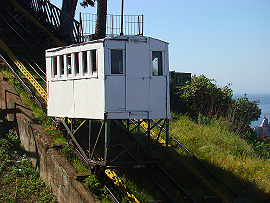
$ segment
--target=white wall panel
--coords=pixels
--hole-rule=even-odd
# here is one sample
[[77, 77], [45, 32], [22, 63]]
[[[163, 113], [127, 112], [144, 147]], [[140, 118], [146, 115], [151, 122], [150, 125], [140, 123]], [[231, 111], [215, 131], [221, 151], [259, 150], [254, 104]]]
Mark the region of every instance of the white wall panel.
[[74, 80], [74, 113], [75, 111], [74, 116], [78, 118], [83, 118], [100, 119], [104, 119], [104, 82], [102, 79], [98, 79], [92, 78], [93, 79], [88, 79]]
[[150, 114], [150, 118], [166, 118], [166, 77], [164, 76], [153, 76], [151, 80], [150, 81], [150, 85], [149, 102], [150, 110], [151, 110]]
[[129, 111], [148, 111], [149, 109], [149, 77], [148, 79], [136, 78], [127, 78], [126, 87], [126, 110]]
[[126, 109], [126, 91], [125, 76], [122, 76], [118, 75], [116, 76], [107, 76], [105, 82], [105, 97], [106, 109], [105, 107], [106, 112], [118, 112], [125, 111]]
[[74, 104], [73, 85], [73, 81], [71, 80], [69, 81], [65, 81], [49, 82], [48, 101], [48, 116], [67, 117], [73, 117], [74, 115]]
[[150, 57], [149, 44], [148, 44], [144, 42], [131, 42], [126, 44], [126, 67], [127, 65], [126, 71], [127, 79], [129, 78], [138, 77], [142, 78], [143, 76], [148, 77], [149, 77], [151, 72], [150, 69], [149, 65]]

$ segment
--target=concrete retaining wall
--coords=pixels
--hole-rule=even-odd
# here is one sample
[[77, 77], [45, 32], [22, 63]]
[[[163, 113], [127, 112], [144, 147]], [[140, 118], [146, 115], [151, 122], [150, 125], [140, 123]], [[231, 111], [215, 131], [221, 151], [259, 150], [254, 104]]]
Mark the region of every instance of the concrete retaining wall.
[[13, 121], [17, 127], [21, 141], [31, 160], [33, 165], [38, 171], [40, 176], [43, 180], [51, 189], [56, 196], [59, 202], [68, 203], [95, 202], [99, 201], [83, 187], [83, 184], [77, 181], [72, 178], [76, 175], [76, 171], [73, 167], [67, 160], [62, 153], [51, 147], [53, 139], [48, 135], [46, 133], [42, 126], [34, 124], [35, 117], [29, 108], [23, 103], [15, 90], [8, 82], [4, 81], [2, 73], [0, 71], [0, 108], [5, 109], [9, 112], [7, 116], [9, 121]]

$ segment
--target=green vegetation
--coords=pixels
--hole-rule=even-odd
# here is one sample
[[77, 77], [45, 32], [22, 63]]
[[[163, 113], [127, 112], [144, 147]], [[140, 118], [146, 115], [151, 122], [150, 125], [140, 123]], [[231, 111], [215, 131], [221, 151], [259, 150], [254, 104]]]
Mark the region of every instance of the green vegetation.
[[[247, 200], [253, 202], [265, 202], [269, 201], [270, 185], [270, 145], [269, 138], [261, 137], [256, 136], [250, 129], [249, 125], [251, 121], [258, 118], [260, 114], [257, 101], [250, 102], [246, 97], [234, 100], [232, 97], [232, 91], [228, 86], [220, 88], [211, 80], [203, 76], [195, 77], [194, 75], [192, 83], [181, 88], [179, 93], [171, 95], [172, 100], [171, 105], [177, 113], [173, 113], [170, 122], [170, 132], [182, 143], [238, 193]], [[48, 134], [52, 136], [55, 144], [62, 144], [63, 148], [61, 150], [79, 173], [89, 173], [88, 169], [81, 162], [70, 147], [60, 131], [55, 129], [50, 120], [34, 103], [27, 93], [23, 90], [15, 79], [6, 71], [1, 71], [10, 76], [9, 82], [13, 85], [23, 100], [35, 114], [36, 118], [36, 122], [42, 125]], [[134, 170], [114, 170], [140, 202], [159, 200], [165, 200], [160, 191], [155, 188], [152, 183], [148, 184], [152, 171]], [[184, 171], [184, 167], [179, 163], [172, 159], [167, 165], [173, 173], [175, 171], [178, 173], [176, 178], [181, 181], [186, 190], [195, 197], [193, 198], [199, 201], [204, 195], [208, 194], [207, 191], [200, 191], [185, 182], [190, 182], [191, 178]], [[105, 194], [104, 190], [95, 176], [92, 175], [84, 180], [85, 186], [95, 193], [102, 202], [110, 202], [109, 198]], [[177, 149], [180, 159], [184, 160], [192, 165], [192, 160], [179, 149]], [[122, 202], [126, 202], [125, 198], [122, 198]], [[214, 181], [210, 182], [215, 185]]]
[[[179, 91], [171, 96], [173, 108], [176, 113], [174, 113], [170, 122], [170, 132], [182, 143], [199, 158], [203, 161], [220, 177], [230, 186], [241, 195], [248, 200], [265, 202], [269, 201], [270, 189], [270, 146], [269, 137], [257, 136], [250, 127], [250, 123], [259, 118], [261, 111], [258, 107], [258, 101], [249, 101], [247, 97], [233, 99], [232, 91], [228, 85], [221, 88], [216, 85], [214, 81], [202, 75], [200, 76], [193, 76], [192, 81], [185, 86], [179, 88]], [[184, 154], [179, 150], [179, 155]]]
[[251, 122], [258, 119], [260, 117], [261, 111], [258, 106], [259, 101], [249, 101], [247, 97], [233, 99], [233, 92], [229, 85], [220, 88], [216, 84], [214, 80], [206, 78], [203, 74], [200, 76], [193, 76], [190, 84], [180, 87], [178, 92], [174, 93], [172, 91], [171, 102], [173, 111], [182, 114], [187, 115], [195, 121], [201, 124], [208, 124], [209, 120], [222, 118], [226, 120], [227, 122], [226, 126], [242, 138], [252, 145], [257, 154], [259, 154], [265, 158], [270, 159], [270, 145], [269, 138], [255, 135], [250, 126]]
[[[50, 203], [53, 202], [57, 202], [56, 197], [52, 194], [50, 190], [38, 176], [34, 168], [32, 168], [30, 159], [27, 157], [26, 153], [20, 143], [17, 133], [7, 122], [2, 115], [0, 118], [4, 123], [2, 123], [0, 137], [0, 202], [42, 202], [42, 203], [46, 202]], [[3, 129], [7, 132], [9, 133], [4, 133]]]
[[[200, 76], [193, 76], [191, 83], [181, 87], [178, 92], [172, 94], [172, 107], [174, 111], [181, 113], [186, 113], [194, 119], [197, 119], [199, 115], [209, 118], [218, 118], [222, 117], [227, 119], [231, 123], [233, 128], [235, 132], [240, 133], [244, 133], [249, 130], [249, 126], [252, 121], [256, 120], [260, 117], [261, 111], [258, 107], [258, 101], [250, 101], [245, 97], [243, 98], [233, 99], [233, 92], [230, 88], [230, 84], [221, 88], [217, 86], [214, 80], [206, 78], [203, 74]], [[182, 109], [174, 108], [174, 104], [182, 103]]]
[[[1, 71], [7, 78], [8, 76], [8, 81], [15, 89], [21, 98], [24, 104], [25, 103], [34, 114], [36, 119], [32, 122], [34, 122], [43, 126], [45, 130], [53, 139], [53, 144], [63, 144], [63, 148], [59, 150], [66, 156], [68, 160], [73, 166], [77, 171], [78, 173], [82, 174], [89, 173], [89, 171], [74, 152], [69, 146], [67, 140], [64, 138], [62, 133], [54, 127], [54, 125], [52, 121], [35, 103], [28, 93], [22, 88], [20, 84], [10, 71], [5, 67], [1, 66]], [[100, 199], [103, 203], [103, 201], [108, 202], [108, 197], [104, 192], [102, 189], [103, 193], [99, 192], [96, 194], [94, 193], [98, 199]], [[94, 175], [90, 175], [85, 181], [85, 185], [89, 190], [93, 188], [93, 187], [88, 188], [89, 184], [87, 184], [89, 178], [90, 179], [96, 179]], [[32, 88], [30, 89], [36, 93], [34, 88], [29, 84], [28, 85]]]
[[[259, 156], [255, 151], [252, 145], [248, 144], [248, 142], [235, 133], [230, 130], [228, 122], [221, 118], [217, 120], [212, 118], [207, 124], [199, 124], [186, 116], [180, 116], [174, 115], [170, 125], [170, 132], [183, 144], [219, 176], [231, 187], [237, 192], [244, 197], [255, 202], [256, 201], [261, 200], [261, 202], [268, 200], [270, 193], [270, 160]], [[178, 150], [179, 154], [183, 154], [182, 150]]]

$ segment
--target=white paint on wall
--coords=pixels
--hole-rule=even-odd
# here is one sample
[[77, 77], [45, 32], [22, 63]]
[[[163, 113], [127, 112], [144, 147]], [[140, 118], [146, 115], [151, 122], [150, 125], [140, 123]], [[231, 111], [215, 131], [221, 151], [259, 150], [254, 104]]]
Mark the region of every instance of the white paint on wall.
[[[169, 80], [168, 43], [148, 37], [138, 36], [123, 36], [121, 37], [107, 38], [95, 41], [47, 50], [46, 55], [47, 80], [48, 102], [48, 116], [96, 119], [103, 119], [107, 116], [108, 119], [127, 119], [131, 118], [140, 119], [153, 119], [170, 118], [169, 93]], [[162, 75], [153, 75], [152, 66], [152, 51], [158, 51], [162, 53]], [[121, 50], [122, 58], [115, 64], [120, 64], [120, 72], [112, 73], [111, 66], [113, 60], [111, 54], [113, 50]], [[87, 72], [83, 72], [83, 56], [83, 52], [87, 52]], [[57, 73], [54, 73], [52, 58], [57, 56]], [[61, 64], [60, 55], [63, 55], [63, 64], [64, 70], [61, 70]], [[95, 61], [97, 71], [93, 73], [94, 66], [92, 61]], [[95, 50], [96, 57], [92, 59], [93, 50]], [[75, 68], [78, 63], [78, 69]], [[71, 66], [71, 72], [68, 71]]]

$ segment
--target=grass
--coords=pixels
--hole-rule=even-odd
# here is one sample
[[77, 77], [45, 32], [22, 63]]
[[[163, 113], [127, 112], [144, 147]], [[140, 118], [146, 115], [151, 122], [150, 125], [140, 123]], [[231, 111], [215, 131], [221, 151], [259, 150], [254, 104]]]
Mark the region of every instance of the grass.
[[[31, 110], [35, 116], [35, 120], [32, 122], [42, 125], [45, 130], [53, 139], [53, 144], [63, 144], [63, 148], [59, 150], [66, 156], [68, 160], [73, 166], [77, 172], [81, 174], [85, 174], [90, 173], [89, 171], [74, 152], [69, 146], [67, 141], [63, 136], [61, 132], [55, 128], [53, 123], [51, 119], [38, 107], [26, 91], [22, 88], [20, 84], [13, 75], [7, 68], [3, 67], [1, 67], [1, 71], [7, 78], [8, 76], [8, 81], [15, 89], [19, 95], [22, 100], [22, 102], [28, 106]], [[103, 202], [109, 202], [108, 197], [102, 189], [103, 193], [99, 192], [96, 194], [94, 193], [98, 199], [99, 199]], [[95, 176], [96, 175], [92, 175], [87, 178], [86, 179], [84, 184], [88, 190], [93, 189], [93, 187], [89, 187], [89, 184], [87, 184], [88, 179], [96, 179]], [[33, 87], [30, 85], [32, 91], [36, 92]]]
[[[173, 115], [173, 117], [170, 121], [170, 132], [182, 143], [238, 193], [247, 200], [251, 202], [265, 202], [269, 201], [270, 185], [270, 161], [261, 157], [255, 152], [254, 147], [239, 136], [231, 131], [229, 125], [223, 120], [208, 120], [199, 124], [186, 116]], [[15, 88], [20, 95], [24, 103], [26, 103], [36, 116], [36, 122], [42, 125], [48, 134], [52, 136], [54, 143], [63, 144], [64, 148], [61, 150], [79, 173], [89, 173], [82, 163], [69, 147], [67, 142], [60, 132], [54, 128], [49, 118], [37, 107], [29, 96], [18, 84], [16, 80], [11, 78], [9, 81]], [[123, 171], [118, 169], [116, 172], [134, 195], [142, 202], [165, 199], [157, 189], [148, 183], [147, 174], [142, 174], [142, 171], [136, 170]], [[85, 181], [85, 185], [93, 191], [102, 202], [107, 202], [109, 198], [104, 195], [104, 191], [96, 177], [91, 175]], [[181, 172], [183, 167], [172, 161], [168, 164], [171, 170], [175, 171], [185, 186], [188, 179], [186, 173]], [[205, 192], [200, 191], [190, 185], [187, 185], [188, 190], [194, 195], [196, 200], [199, 200]], [[188, 157], [186, 158], [181, 150], [178, 150], [179, 156], [188, 161]], [[8, 77], [8, 71], [3, 71]], [[126, 201], [123, 197], [122, 202]]]
[[8, 132], [7, 134], [3, 133], [0, 134], [0, 202], [23, 202], [27, 203], [33, 202], [48, 203], [57, 202], [56, 198], [51, 192], [49, 187], [45, 185], [43, 181], [39, 178], [37, 173], [34, 168], [32, 168], [30, 159], [27, 157], [26, 153], [21, 145], [16, 131], [12, 127], [5, 124], [5, 127]]
[[[238, 135], [232, 132], [226, 121], [221, 119], [217, 120], [212, 120], [207, 124], [198, 124], [186, 116], [177, 116], [172, 119], [170, 123], [170, 132], [183, 144], [199, 158], [204, 162], [219, 176], [230, 186], [241, 195], [245, 198], [252, 201], [269, 201], [270, 193], [270, 160], [262, 158], [255, 152], [254, 148]], [[179, 151], [180, 154], [183, 153]]]

